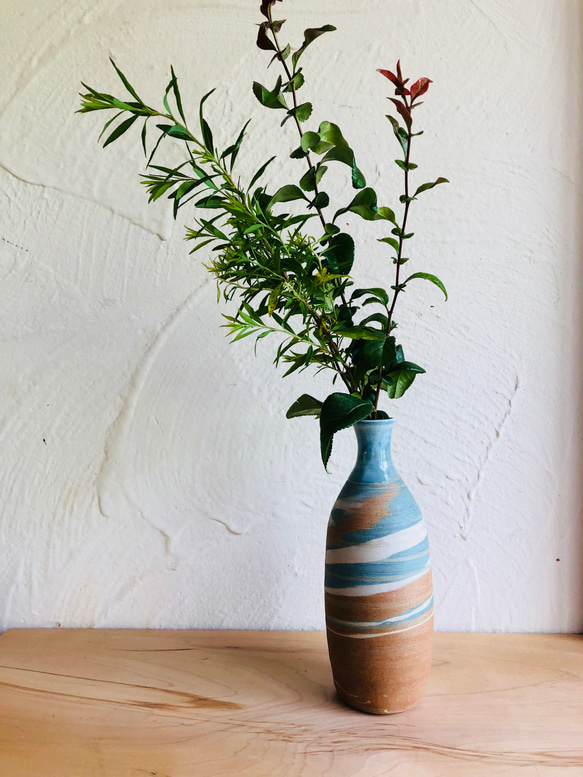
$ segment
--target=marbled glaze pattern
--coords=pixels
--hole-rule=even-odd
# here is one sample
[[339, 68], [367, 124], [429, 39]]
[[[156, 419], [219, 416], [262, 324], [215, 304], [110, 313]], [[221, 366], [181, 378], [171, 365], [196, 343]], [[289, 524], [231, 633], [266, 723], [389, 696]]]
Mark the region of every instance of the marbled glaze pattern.
[[430, 667], [433, 626], [433, 593], [427, 531], [420, 511], [410, 492], [393, 466], [390, 448], [394, 419], [382, 421], [364, 421], [355, 426], [358, 443], [357, 463], [331, 511], [327, 537], [325, 586], [327, 637], [335, 683], [339, 695], [352, 706], [375, 713], [397, 712], [413, 705], [423, 695]]

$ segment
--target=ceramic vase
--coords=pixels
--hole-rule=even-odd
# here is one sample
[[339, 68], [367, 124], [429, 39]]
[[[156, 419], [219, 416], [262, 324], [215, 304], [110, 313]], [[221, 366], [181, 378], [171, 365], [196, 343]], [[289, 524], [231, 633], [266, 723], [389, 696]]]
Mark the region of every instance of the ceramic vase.
[[348, 704], [357, 709], [379, 714], [399, 712], [413, 706], [423, 696], [431, 665], [433, 626], [433, 592], [427, 531], [419, 508], [394, 466], [391, 455], [391, 440], [395, 419], [358, 422], [355, 427], [358, 445], [357, 462], [332, 509], [327, 534], [325, 581], [325, 597], [328, 647], [337, 694]]

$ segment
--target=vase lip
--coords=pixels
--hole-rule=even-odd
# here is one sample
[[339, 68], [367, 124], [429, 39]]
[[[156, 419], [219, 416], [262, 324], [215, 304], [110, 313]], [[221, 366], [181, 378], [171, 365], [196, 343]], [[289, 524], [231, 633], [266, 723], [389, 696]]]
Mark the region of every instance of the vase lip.
[[357, 422], [354, 426], [365, 425], [375, 425], [379, 424], [392, 425], [394, 424], [396, 420], [394, 417], [383, 419], [365, 419]]

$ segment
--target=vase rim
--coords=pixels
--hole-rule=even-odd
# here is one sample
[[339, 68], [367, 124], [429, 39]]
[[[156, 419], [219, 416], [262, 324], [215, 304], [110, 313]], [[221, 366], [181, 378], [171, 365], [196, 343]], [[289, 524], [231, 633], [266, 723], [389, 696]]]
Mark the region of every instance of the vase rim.
[[393, 424], [397, 420], [393, 417], [385, 419], [365, 419], [357, 422], [356, 425], [385, 424]]

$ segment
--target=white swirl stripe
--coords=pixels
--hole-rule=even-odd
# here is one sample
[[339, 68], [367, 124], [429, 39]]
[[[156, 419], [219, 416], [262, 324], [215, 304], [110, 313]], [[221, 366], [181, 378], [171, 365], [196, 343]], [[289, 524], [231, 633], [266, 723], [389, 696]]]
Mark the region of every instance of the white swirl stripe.
[[419, 522], [410, 527], [397, 532], [362, 543], [341, 548], [326, 550], [326, 564], [352, 563], [381, 561], [394, 554], [408, 549], [417, 545], [427, 537], [427, 528], [421, 519]]

